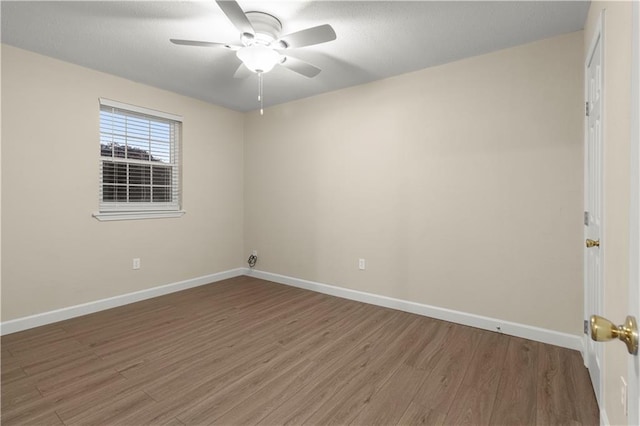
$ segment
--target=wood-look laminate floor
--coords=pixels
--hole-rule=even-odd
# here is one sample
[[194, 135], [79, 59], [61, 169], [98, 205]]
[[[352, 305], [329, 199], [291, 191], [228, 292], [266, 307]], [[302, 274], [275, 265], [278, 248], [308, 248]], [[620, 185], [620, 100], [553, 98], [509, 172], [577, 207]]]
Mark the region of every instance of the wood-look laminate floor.
[[575, 351], [284, 286], [248, 277], [241, 277], [2, 337], [2, 417], [2, 425], [57, 424], [135, 425], [150, 424], [279, 424], [432, 425], [511, 425], [598, 424], [598, 410], [585, 367]]

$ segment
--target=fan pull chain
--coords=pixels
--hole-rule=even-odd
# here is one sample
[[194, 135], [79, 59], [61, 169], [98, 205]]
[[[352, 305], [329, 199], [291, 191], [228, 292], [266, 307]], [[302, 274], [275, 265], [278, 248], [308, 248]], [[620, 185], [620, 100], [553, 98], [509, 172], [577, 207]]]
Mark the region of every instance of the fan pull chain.
[[262, 72], [258, 72], [258, 100], [260, 103], [260, 115], [263, 115], [263, 79]]

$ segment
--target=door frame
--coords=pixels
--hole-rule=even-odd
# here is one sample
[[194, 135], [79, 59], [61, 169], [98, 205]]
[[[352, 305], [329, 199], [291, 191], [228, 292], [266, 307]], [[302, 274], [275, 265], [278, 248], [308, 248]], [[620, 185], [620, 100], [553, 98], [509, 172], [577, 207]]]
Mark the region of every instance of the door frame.
[[[631, 189], [630, 200], [630, 227], [629, 266], [629, 315], [633, 315], [640, 320], [640, 171], [640, 3], [635, 0], [632, 4], [632, 59], [631, 82], [631, 146], [630, 185]], [[628, 357], [628, 370], [627, 375], [628, 391], [627, 395], [628, 401], [628, 424], [633, 425], [640, 424], [640, 355]]]
[[[589, 102], [589, 88], [588, 67], [597, 45], [599, 45], [601, 61], [601, 95], [602, 99], [600, 135], [601, 147], [600, 153], [601, 173], [601, 180], [600, 184], [601, 194], [600, 200], [601, 224], [605, 224], [604, 218], [606, 214], [604, 207], [605, 191], [603, 179], [604, 175], [605, 135], [606, 118], [605, 97], [605, 36], [604, 32], [605, 18], [605, 9], [601, 9], [593, 36], [588, 48], [584, 66], [584, 103]], [[588, 285], [587, 256], [587, 250], [584, 244], [588, 230], [584, 225], [583, 238], [583, 281], [584, 303], [584, 320], [587, 321], [596, 310], [590, 300], [590, 289]], [[589, 172], [588, 159], [589, 131], [589, 119], [585, 112], [584, 126], [584, 211], [587, 211]], [[589, 368], [589, 333], [586, 329], [583, 338], [583, 359], [585, 366]], [[593, 387], [598, 403], [602, 403], [603, 389], [603, 377], [602, 368], [600, 368], [598, 378], [598, 388]], [[602, 300], [604, 296], [603, 281], [605, 265], [601, 260], [600, 266], [600, 279], [601, 287], [598, 297]], [[606, 243], [604, 226], [600, 226], [600, 240]], [[604, 259], [605, 244], [601, 244], [599, 248], [601, 259]], [[604, 366], [604, 350], [601, 361]]]

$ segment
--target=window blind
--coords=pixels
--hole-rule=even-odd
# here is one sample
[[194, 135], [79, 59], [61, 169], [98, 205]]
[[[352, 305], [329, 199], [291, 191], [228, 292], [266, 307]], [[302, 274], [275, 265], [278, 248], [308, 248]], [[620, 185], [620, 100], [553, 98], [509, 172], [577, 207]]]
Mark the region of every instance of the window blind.
[[101, 212], [174, 211], [180, 210], [180, 147], [181, 117], [152, 110], [108, 100], [100, 99], [100, 178], [99, 195]]

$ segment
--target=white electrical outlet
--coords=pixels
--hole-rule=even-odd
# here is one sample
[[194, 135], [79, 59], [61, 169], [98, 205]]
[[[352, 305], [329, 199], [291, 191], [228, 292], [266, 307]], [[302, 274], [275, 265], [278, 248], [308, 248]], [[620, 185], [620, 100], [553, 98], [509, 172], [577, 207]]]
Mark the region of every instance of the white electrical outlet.
[[361, 258], [359, 260], [358, 266], [360, 270], [365, 270], [366, 266], [366, 264], [365, 259]]
[[133, 269], [136, 270], [140, 269], [141, 265], [140, 258], [133, 258]]

